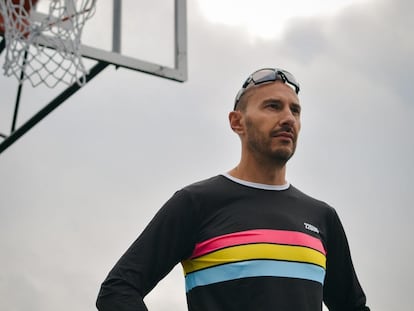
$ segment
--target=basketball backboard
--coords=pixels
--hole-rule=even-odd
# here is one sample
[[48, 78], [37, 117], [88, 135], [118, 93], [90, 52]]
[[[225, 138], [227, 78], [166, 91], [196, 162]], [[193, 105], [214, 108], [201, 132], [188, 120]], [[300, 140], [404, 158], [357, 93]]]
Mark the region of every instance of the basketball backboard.
[[[186, 0], [159, 0], [147, 1], [125, 0], [112, 0], [100, 1], [96, 0], [96, 12], [85, 24], [81, 39], [81, 52], [83, 57], [109, 63], [119, 67], [131, 69], [182, 82], [187, 79], [187, 49], [186, 20]], [[47, 14], [49, 8], [50, 0], [39, 0], [36, 6], [36, 14], [43, 15]]]

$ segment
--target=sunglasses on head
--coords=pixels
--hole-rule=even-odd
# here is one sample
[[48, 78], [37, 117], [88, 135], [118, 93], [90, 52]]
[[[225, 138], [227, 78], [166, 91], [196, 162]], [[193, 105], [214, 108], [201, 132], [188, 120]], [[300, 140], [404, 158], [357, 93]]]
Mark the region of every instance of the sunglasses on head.
[[276, 68], [263, 68], [265, 69], [260, 69], [251, 74], [244, 83], [241, 88], [237, 94], [235, 99], [234, 110], [235, 110], [239, 101], [241, 97], [244, 93], [250, 86], [257, 85], [264, 83], [269, 82], [280, 80], [292, 87], [298, 95], [300, 89], [299, 84], [291, 73], [285, 70]]

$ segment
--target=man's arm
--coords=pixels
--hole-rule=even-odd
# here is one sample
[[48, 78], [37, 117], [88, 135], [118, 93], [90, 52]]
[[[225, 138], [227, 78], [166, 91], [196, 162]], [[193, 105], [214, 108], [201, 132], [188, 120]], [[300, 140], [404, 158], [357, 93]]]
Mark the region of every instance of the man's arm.
[[174, 195], [159, 211], [142, 233], [115, 265], [101, 286], [96, 305], [100, 311], [147, 311], [143, 299], [153, 288], [176, 264], [190, 255], [195, 243], [194, 227], [196, 226], [196, 218], [195, 207], [190, 196], [184, 189]]
[[324, 301], [329, 310], [334, 311], [367, 311], [371, 310], [366, 305], [366, 297], [361, 287], [354, 269], [352, 261], [349, 247], [345, 232], [338, 216], [334, 209], [332, 209], [328, 226], [327, 265], [327, 272], [324, 285]]

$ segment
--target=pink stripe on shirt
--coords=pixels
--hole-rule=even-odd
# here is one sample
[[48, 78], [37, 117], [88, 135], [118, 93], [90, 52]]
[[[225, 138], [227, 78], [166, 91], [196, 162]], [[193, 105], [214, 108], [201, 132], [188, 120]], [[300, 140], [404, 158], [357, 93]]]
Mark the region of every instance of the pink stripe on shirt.
[[216, 250], [228, 247], [239, 245], [257, 243], [266, 243], [301, 246], [312, 248], [326, 255], [326, 252], [320, 240], [307, 234], [301, 232], [280, 230], [262, 229], [255, 230], [250, 230], [223, 235], [215, 237], [197, 244], [191, 257], [192, 258], [198, 257]]

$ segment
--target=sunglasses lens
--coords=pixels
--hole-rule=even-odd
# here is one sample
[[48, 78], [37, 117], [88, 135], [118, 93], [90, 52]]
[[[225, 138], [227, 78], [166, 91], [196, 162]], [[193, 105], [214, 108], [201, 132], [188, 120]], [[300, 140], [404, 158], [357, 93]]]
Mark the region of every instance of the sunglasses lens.
[[252, 76], [252, 78], [255, 84], [258, 84], [271, 81], [275, 81], [276, 77], [276, 71], [272, 69], [265, 69], [255, 72]]
[[296, 93], [298, 93], [300, 88], [298, 83], [295, 78], [290, 72], [284, 70], [280, 71], [282, 72], [286, 79], [288, 83], [292, 85], [295, 89]]
[[291, 83], [297, 84], [297, 83], [294, 77], [290, 72], [284, 70], [280, 71], [283, 73], [287, 80]]

